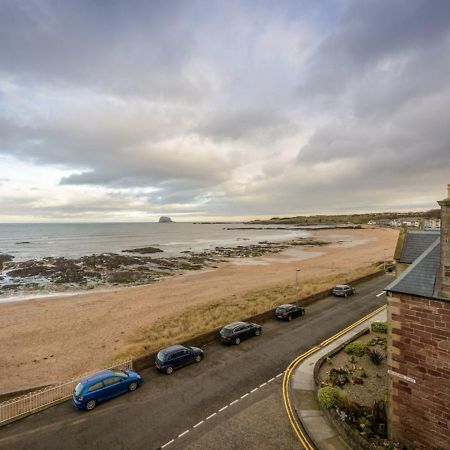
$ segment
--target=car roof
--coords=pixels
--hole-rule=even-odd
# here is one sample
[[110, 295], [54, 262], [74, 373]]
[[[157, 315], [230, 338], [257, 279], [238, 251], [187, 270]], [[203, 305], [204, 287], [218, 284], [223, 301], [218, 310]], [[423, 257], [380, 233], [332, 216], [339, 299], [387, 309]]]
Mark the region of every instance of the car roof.
[[238, 326], [244, 325], [248, 325], [248, 323], [244, 322], [233, 322], [231, 323], [226, 325], [224, 328], [236, 328]]
[[290, 304], [284, 304], [277, 307], [280, 308], [288, 308], [296, 305]]
[[178, 345], [173, 345], [163, 349], [161, 351], [165, 353], [173, 353], [173, 352], [181, 350], [186, 349], [186, 347], [182, 345], [176, 344]]
[[107, 378], [115, 374], [112, 370], [104, 370], [104, 371], [94, 374], [86, 378], [81, 381], [82, 384], [94, 384]]
[[334, 287], [338, 288], [342, 288], [349, 287], [349, 285], [337, 285]]

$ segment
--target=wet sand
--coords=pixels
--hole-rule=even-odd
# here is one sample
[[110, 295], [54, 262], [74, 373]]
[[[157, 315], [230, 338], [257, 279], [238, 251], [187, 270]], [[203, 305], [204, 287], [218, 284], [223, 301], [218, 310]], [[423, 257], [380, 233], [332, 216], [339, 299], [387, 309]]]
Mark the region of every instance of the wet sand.
[[216, 269], [207, 269], [164, 279], [156, 284], [83, 293], [79, 295], [59, 296], [0, 304], [0, 394], [9, 391], [64, 380], [71, 377], [103, 366], [107, 360], [127, 343], [127, 338], [140, 327], [151, 325], [158, 318], [176, 312], [190, 305], [223, 299], [247, 292], [295, 282], [295, 268], [301, 267], [300, 282], [305, 283], [311, 278], [341, 273], [383, 260], [385, 247], [388, 259], [393, 257], [398, 231], [389, 229], [367, 229], [357, 230], [319, 230], [312, 233], [318, 239], [336, 241], [333, 245], [308, 248], [290, 248], [279, 254], [223, 263]]

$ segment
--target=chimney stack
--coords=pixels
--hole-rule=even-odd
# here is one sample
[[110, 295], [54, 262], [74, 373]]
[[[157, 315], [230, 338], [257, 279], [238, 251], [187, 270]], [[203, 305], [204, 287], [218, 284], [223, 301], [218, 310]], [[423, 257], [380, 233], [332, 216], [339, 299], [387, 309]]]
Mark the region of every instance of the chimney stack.
[[450, 298], [450, 184], [448, 184], [448, 194], [447, 198], [438, 202], [441, 208], [440, 255], [440, 264], [439, 271], [437, 275], [437, 290], [439, 297]]

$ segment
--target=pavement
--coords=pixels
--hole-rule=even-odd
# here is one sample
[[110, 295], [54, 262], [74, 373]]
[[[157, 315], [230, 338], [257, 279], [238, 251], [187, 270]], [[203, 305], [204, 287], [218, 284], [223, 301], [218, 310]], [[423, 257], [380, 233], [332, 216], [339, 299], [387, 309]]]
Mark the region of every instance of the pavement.
[[385, 322], [387, 319], [387, 313], [385, 309], [374, 315], [340, 336], [327, 345], [322, 346], [316, 351], [302, 360], [293, 371], [290, 381], [290, 386], [296, 415], [300, 422], [302, 428], [313, 443], [316, 448], [320, 450], [349, 450], [350, 448], [341, 438], [334, 427], [328, 420], [320, 408], [317, 398], [317, 389], [314, 379], [314, 369], [319, 360], [333, 352], [337, 348], [350, 340], [363, 330], [370, 328], [370, 324], [375, 321], [380, 321]]
[[[226, 346], [216, 342], [204, 347], [205, 357], [200, 364], [194, 364], [181, 369], [168, 376], [151, 369], [141, 371], [145, 383], [138, 390], [99, 405], [92, 412], [79, 412], [67, 401], [19, 421], [0, 428], [0, 449], [29, 449], [40, 450], [101, 449], [116, 450], [137, 449], [206, 448], [210, 450], [228, 448], [241, 448], [245, 441], [245, 448], [275, 448], [282, 449], [301, 448], [289, 424], [284, 408], [280, 403], [282, 374], [292, 359], [384, 304], [386, 298], [377, 296], [390, 281], [389, 276], [380, 276], [359, 285], [357, 294], [346, 299], [329, 296], [307, 307], [305, 316], [289, 322], [271, 320], [263, 324], [263, 335], [244, 341], [238, 346]], [[272, 412], [264, 415], [264, 407]], [[264, 447], [266, 441], [271, 445]]]

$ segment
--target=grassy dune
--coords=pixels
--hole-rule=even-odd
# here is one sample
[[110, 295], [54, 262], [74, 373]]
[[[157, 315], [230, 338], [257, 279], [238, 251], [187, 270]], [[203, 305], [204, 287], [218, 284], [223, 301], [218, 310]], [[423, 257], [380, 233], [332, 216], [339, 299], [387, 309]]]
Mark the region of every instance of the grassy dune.
[[294, 301], [331, 288], [336, 284], [349, 283], [353, 280], [377, 272], [384, 263], [379, 262], [372, 265], [359, 268], [344, 274], [340, 273], [324, 278], [314, 278], [301, 281], [298, 298], [295, 284], [282, 285], [267, 289], [251, 291], [241, 296], [234, 295], [206, 303], [187, 307], [175, 314], [166, 316], [155, 321], [151, 326], [138, 329], [135, 334], [130, 337], [129, 344], [113, 357], [113, 361], [156, 351], [163, 347], [182, 341], [199, 334], [210, 331], [234, 320], [238, 320], [270, 310], [280, 304]]

